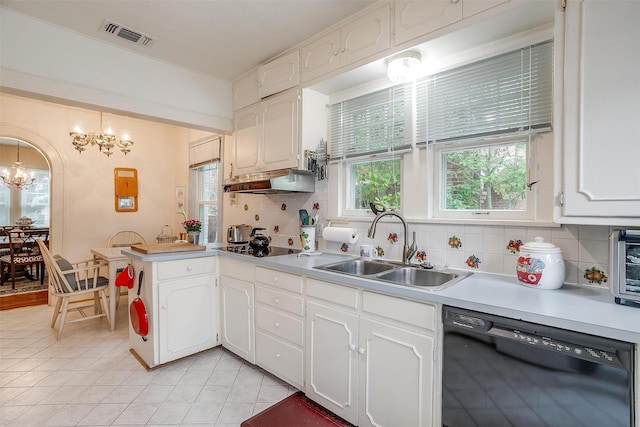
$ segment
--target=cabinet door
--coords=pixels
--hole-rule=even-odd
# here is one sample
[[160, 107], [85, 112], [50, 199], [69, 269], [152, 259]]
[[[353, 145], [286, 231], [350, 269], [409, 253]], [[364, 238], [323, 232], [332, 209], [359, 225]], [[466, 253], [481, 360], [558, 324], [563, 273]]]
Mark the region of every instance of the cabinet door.
[[[585, 0], [568, 2], [565, 14], [565, 73], [555, 77], [564, 80], [564, 153], [564, 203], [563, 212], [566, 217], [580, 217], [588, 219], [580, 223], [603, 223], [613, 225], [640, 225], [640, 176], [638, 170], [640, 155], [640, 128], [638, 124], [640, 117], [640, 57], [637, 53], [640, 42], [638, 27], [640, 20], [640, 1], [611, 1]], [[561, 222], [572, 222], [570, 218]]]
[[351, 23], [344, 26], [341, 30], [341, 44], [342, 50], [340, 58], [340, 65], [344, 66], [365, 58], [388, 48], [390, 44], [390, 17], [389, 6], [386, 5], [364, 16]]
[[333, 71], [340, 67], [340, 29], [333, 32], [313, 42], [301, 49], [301, 79], [303, 83]]
[[293, 87], [299, 84], [299, 51], [297, 50], [263, 65], [258, 68], [258, 94], [260, 98], [264, 98], [268, 96]]
[[357, 380], [358, 374], [357, 364], [358, 316], [311, 302], [307, 302], [307, 313], [306, 380], [305, 392], [307, 396], [353, 424], [358, 424]]
[[237, 80], [233, 84], [233, 92], [234, 112], [259, 101], [258, 91], [258, 71], [256, 70]]
[[218, 322], [218, 312], [216, 308], [218, 304], [217, 295], [215, 291], [215, 277], [211, 275], [202, 275], [158, 283], [159, 308], [159, 362], [164, 363], [213, 347], [217, 344]]
[[433, 424], [433, 400], [434, 374], [433, 369], [434, 357], [433, 353], [434, 345], [432, 337], [420, 334], [365, 318], [360, 318], [360, 344], [358, 349], [361, 358], [360, 367], [359, 426], [429, 426]]
[[396, 1], [395, 25], [395, 44], [398, 45], [456, 22], [462, 20], [462, 0], [412, 0], [408, 1]]
[[259, 104], [249, 107], [235, 113], [234, 126], [234, 151], [233, 174], [234, 176], [253, 173], [257, 170], [259, 151], [260, 137], [259, 116]]
[[261, 120], [263, 129], [261, 149], [262, 153], [262, 162], [258, 170], [266, 171], [289, 168], [298, 166], [298, 152], [299, 148], [298, 119], [299, 102], [298, 89], [286, 93], [262, 102]]
[[251, 363], [255, 363], [254, 313], [253, 307], [254, 303], [254, 297], [253, 284], [230, 277], [226, 276], [221, 276], [222, 339], [223, 346]]

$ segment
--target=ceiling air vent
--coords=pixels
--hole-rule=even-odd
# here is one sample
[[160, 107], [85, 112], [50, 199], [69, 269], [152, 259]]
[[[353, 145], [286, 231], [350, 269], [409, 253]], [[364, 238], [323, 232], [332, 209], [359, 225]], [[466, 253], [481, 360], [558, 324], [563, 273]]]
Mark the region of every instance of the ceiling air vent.
[[112, 35], [143, 46], [150, 46], [154, 40], [152, 37], [140, 32], [125, 27], [120, 24], [105, 19], [103, 21], [101, 29], [105, 32]]

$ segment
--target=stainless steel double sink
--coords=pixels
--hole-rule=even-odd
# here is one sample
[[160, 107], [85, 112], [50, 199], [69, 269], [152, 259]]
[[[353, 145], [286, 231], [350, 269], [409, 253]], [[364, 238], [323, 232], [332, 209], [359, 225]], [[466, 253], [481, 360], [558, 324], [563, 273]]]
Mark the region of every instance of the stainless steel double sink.
[[472, 274], [465, 272], [438, 271], [415, 266], [408, 266], [398, 263], [387, 261], [381, 261], [358, 258], [314, 267], [316, 269], [328, 271], [401, 285], [424, 288], [431, 290], [439, 290], [449, 286], [459, 281]]

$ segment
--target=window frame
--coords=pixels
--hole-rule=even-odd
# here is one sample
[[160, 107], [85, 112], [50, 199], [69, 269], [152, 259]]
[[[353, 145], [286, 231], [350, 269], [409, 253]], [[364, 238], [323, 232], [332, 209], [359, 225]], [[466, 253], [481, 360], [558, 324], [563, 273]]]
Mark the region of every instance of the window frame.
[[480, 142], [472, 141], [456, 144], [443, 144], [429, 145], [427, 149], [431, 150], [433, 175], [433, 191], [431, 207], [432, 217], [438, 219], [475, 219], [532, 221], [536, 217], [537, 191], [526, 190], [527, 198], [527, 206], [526, 210], [482, 209], [457, 210], [444, 208], [443, 203], [446, 198], [445, 175], [443, 164], [443, 153], [476, 148], [483, 148], [508, 145], [520, 143], [524, 143], [526, 147], [526, 165], [534, 164], [538, 162], [531, 145], [535, 143], [531, 141], [528, 135], [515, 135], [507, 138], [494, 139]]
[[386, 155], [381, 155], [368, 158], [353, 158], [340, 162], [340, 167], [342, 180], [345, 189], [342, 193], [342, 215], [353, 217], [361, 217], [366, 215], [371, 210], [368, 208], [357, 209], [351, 205], [355, 200], [355, 186], [353, 182], [354, 177], [351, 168], [353, 165], [370, 162], [394, 161], [395, 160], [399, 161], [399, 173], [400, 179], [399, 183], [400, 191], [400, 206], [393, 209], [401, 210], [403, 202], [402, 193], [402, 181], [404, 161], [403, 163], [404, 156], [397, 154], [390, 154]]

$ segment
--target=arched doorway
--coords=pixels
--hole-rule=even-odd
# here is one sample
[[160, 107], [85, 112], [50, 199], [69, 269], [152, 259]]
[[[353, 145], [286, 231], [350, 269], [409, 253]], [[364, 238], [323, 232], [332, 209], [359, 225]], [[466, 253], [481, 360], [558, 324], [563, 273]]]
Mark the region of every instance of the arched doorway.
[[[19, 225], [27, 225], [32, 228], [49, 229], [51, 216], [51, 193], [50, 166], [48, 160], [39, 149], [24, 139], [0, 135], [0, 227], [7, 228]], [[32, 305], [46, 304], [48, 300], [48, 291], [46, 281], [41, 284], [40, 278], [25, 274], [17, 275], [15, 286], [5, 273], [0, 280], [0, 309], [14, 308]], [[8, 252], [8, 244], [3, 233], [0, 237], [0, 256]]]

